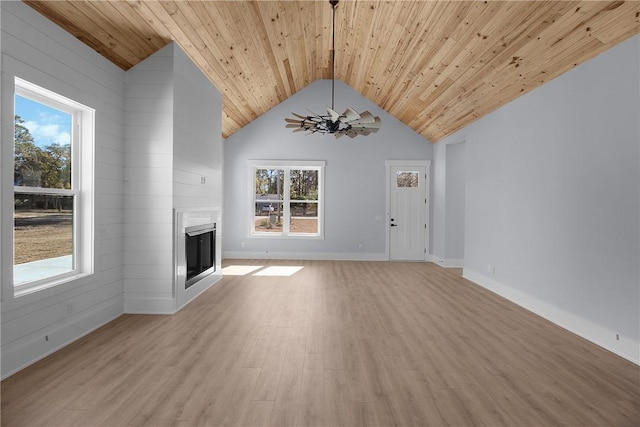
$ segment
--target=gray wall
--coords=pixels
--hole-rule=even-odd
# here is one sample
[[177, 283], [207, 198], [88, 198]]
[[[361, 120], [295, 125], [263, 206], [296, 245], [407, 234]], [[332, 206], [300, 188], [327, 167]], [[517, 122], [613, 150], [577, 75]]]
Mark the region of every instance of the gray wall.
[[432, 213], [431, 222], [432, 230], [431, 253], [434, 261], [440, 265], [444, 265], [445, 257], [445, 245], [446, 235], [445, 231], [446, 219], [446, 147], [444, 143], [438, 143], [433, 145], [433, 151], [434, 159], [432, 167], [432, 187], [431, 191]]
[[[468, 278], [629, 359], [640, 362], [640, 236], [640, 167], [640, 36], [636, 36], [503, 107], [438, 144], [444, 145], [464, 138], [466, 142], [466, 213], [464, 274]], [[489, 272], [489, 265], [494, 266], [495, 273]]]
[[[306, 114], [307, 108], [317, 113], [324, 113], [324, 108], [331, 103], [331, 80], [319, 80], [277, 106], [231, 136], [224, 142], [225, 174], [225, 204], [224, 215], [225, 227], [224, 252], [226, 257], [282, 257], [340, 259], [381, 259], [385, 257], [386, 218], [385, 159], [432, 159], [433, 148], [431, 143], [373, 104], [342, 82], [336, 82], [336, 110], [342, 112], [348, 105], [360, 112], [367, 110], [383, 119], [379, 133], [352, 139], [346, 137], [336, 140], [333, 136], [309, 135], [294, 133], [285, 127], [284, 117], [292, 117], [291, 112]], [[253, 238], [248, 234], [252, 209], [250, 204], [247, 159], [310, 160], [326, 160], [325, 191], [325, 240], [275, 239]], [[363, 250], [357, 249], [361, 242]]]
[[446, 187], [445, 208], [446, 216], [445, 231], [446, 235], [445, 246], [445, 255], [444, 257], [448, 264], [455, 264], [461, 267], [464, 259], [464, 253], [465, 237], [464, 233], [465, 225], [465, 200], [466, 178], [466, 160], [465, 151], [466, 143], [463, 141], [458, 143], [446, 145]]
[[464, 263], [465, 230], [466, 172], [466, 146], [463, 133], [456, 138], [448, 139], [446, 143], [434, 144], [434, 164], [432, 197], [433, 209], [433, 221], [432, 261], [443, 267], [463, 267]]

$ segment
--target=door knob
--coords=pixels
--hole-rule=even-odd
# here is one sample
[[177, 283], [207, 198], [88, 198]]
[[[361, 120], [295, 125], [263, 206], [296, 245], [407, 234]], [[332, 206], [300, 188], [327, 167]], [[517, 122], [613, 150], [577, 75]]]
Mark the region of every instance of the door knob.
[[391, 227], [397, 227], [397, 224], [392, 224], [394, 223], [390, 224]]

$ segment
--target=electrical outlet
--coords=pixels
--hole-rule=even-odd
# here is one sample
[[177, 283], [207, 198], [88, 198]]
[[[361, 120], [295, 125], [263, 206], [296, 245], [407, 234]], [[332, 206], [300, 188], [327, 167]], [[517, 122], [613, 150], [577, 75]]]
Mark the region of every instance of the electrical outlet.
[[620, 339], [620, 338], [619, 334], [616, 334], [616, 340], [619, 341]]
[[491, 264], [489, 264], [488, 267], [488, 273], [493, 274], [495, 274], [495, 266]]
[[361, 250], [363, 249], [363, 244], [361, 243], [358, 244], [358, 249]]
[[245, 242], [241, 242], [240, 245], [240, 246], [243, 250], [245, 246]]

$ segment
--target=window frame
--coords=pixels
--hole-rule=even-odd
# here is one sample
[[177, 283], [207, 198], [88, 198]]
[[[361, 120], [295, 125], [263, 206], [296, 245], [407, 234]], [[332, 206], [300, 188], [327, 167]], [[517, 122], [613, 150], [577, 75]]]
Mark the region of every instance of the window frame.
[[[71, 189], [24, 186], [13, 186], [14, 199], [16, 193], [73, 196], [73, 256], [72, 270], [31, 281], [17, 284], [12, 276], [12, 285], [15, 297], [29, 294], [87, 276], [94, 273], [94, 255], [95, 251], [94, 232], [94, 196], [95, 166], [94, 162], [95, 140], [95, 110], [85, 105], [15, 76], [13, 100], [17, 96], [23, 97], [71, 115]], [[12, 260], [15, 242], [15, 238], [12, 233]], [[12, 205], [11, 212], [16, 209]], [[16, 113], [14, 104], [14, 117]], [[11, 264], [15, 267], [13, 259]], [[15, 151], [15, 140], [13, 148]]]
[[[249, 237], [255, 238], [288, 239], [324, 239], [324, 180], [326, 161], [300, 161], [278, 160], [248, 160], [248, 167], [249, 201], [249, 210], [250, 214], [248, 223]], [[260, 232], [255, 230], [255, 209], [256, 203], [261, 201], [256, 199], [255, 184], [255, 175], [257, 169], [278, 169], [284, 171], [283, 188], [283, 197], [281, 202], [283, 207], [283, 230], [280, 232]], [[290, 219], [290, 207], [291, 203], [302, 202], [310, 203], [307, 201], [298, 201], [290, 199], [290, 176], [288, 172], [292, 170], [318, 170], [317, 222], [318, 228], [317, 233], [301, 233], [291, 232], [289, 229]]]

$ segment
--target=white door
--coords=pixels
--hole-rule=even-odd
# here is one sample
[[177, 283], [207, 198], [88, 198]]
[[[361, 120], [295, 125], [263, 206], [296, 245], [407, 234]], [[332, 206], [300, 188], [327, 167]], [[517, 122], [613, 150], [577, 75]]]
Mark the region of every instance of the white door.
[[388, 216], [389, 256], [390, 260], [426, 260], [427, 235], [428, 163], [424, 162], [408, 162], [404, 164], [395, 162], [388, 162]]

